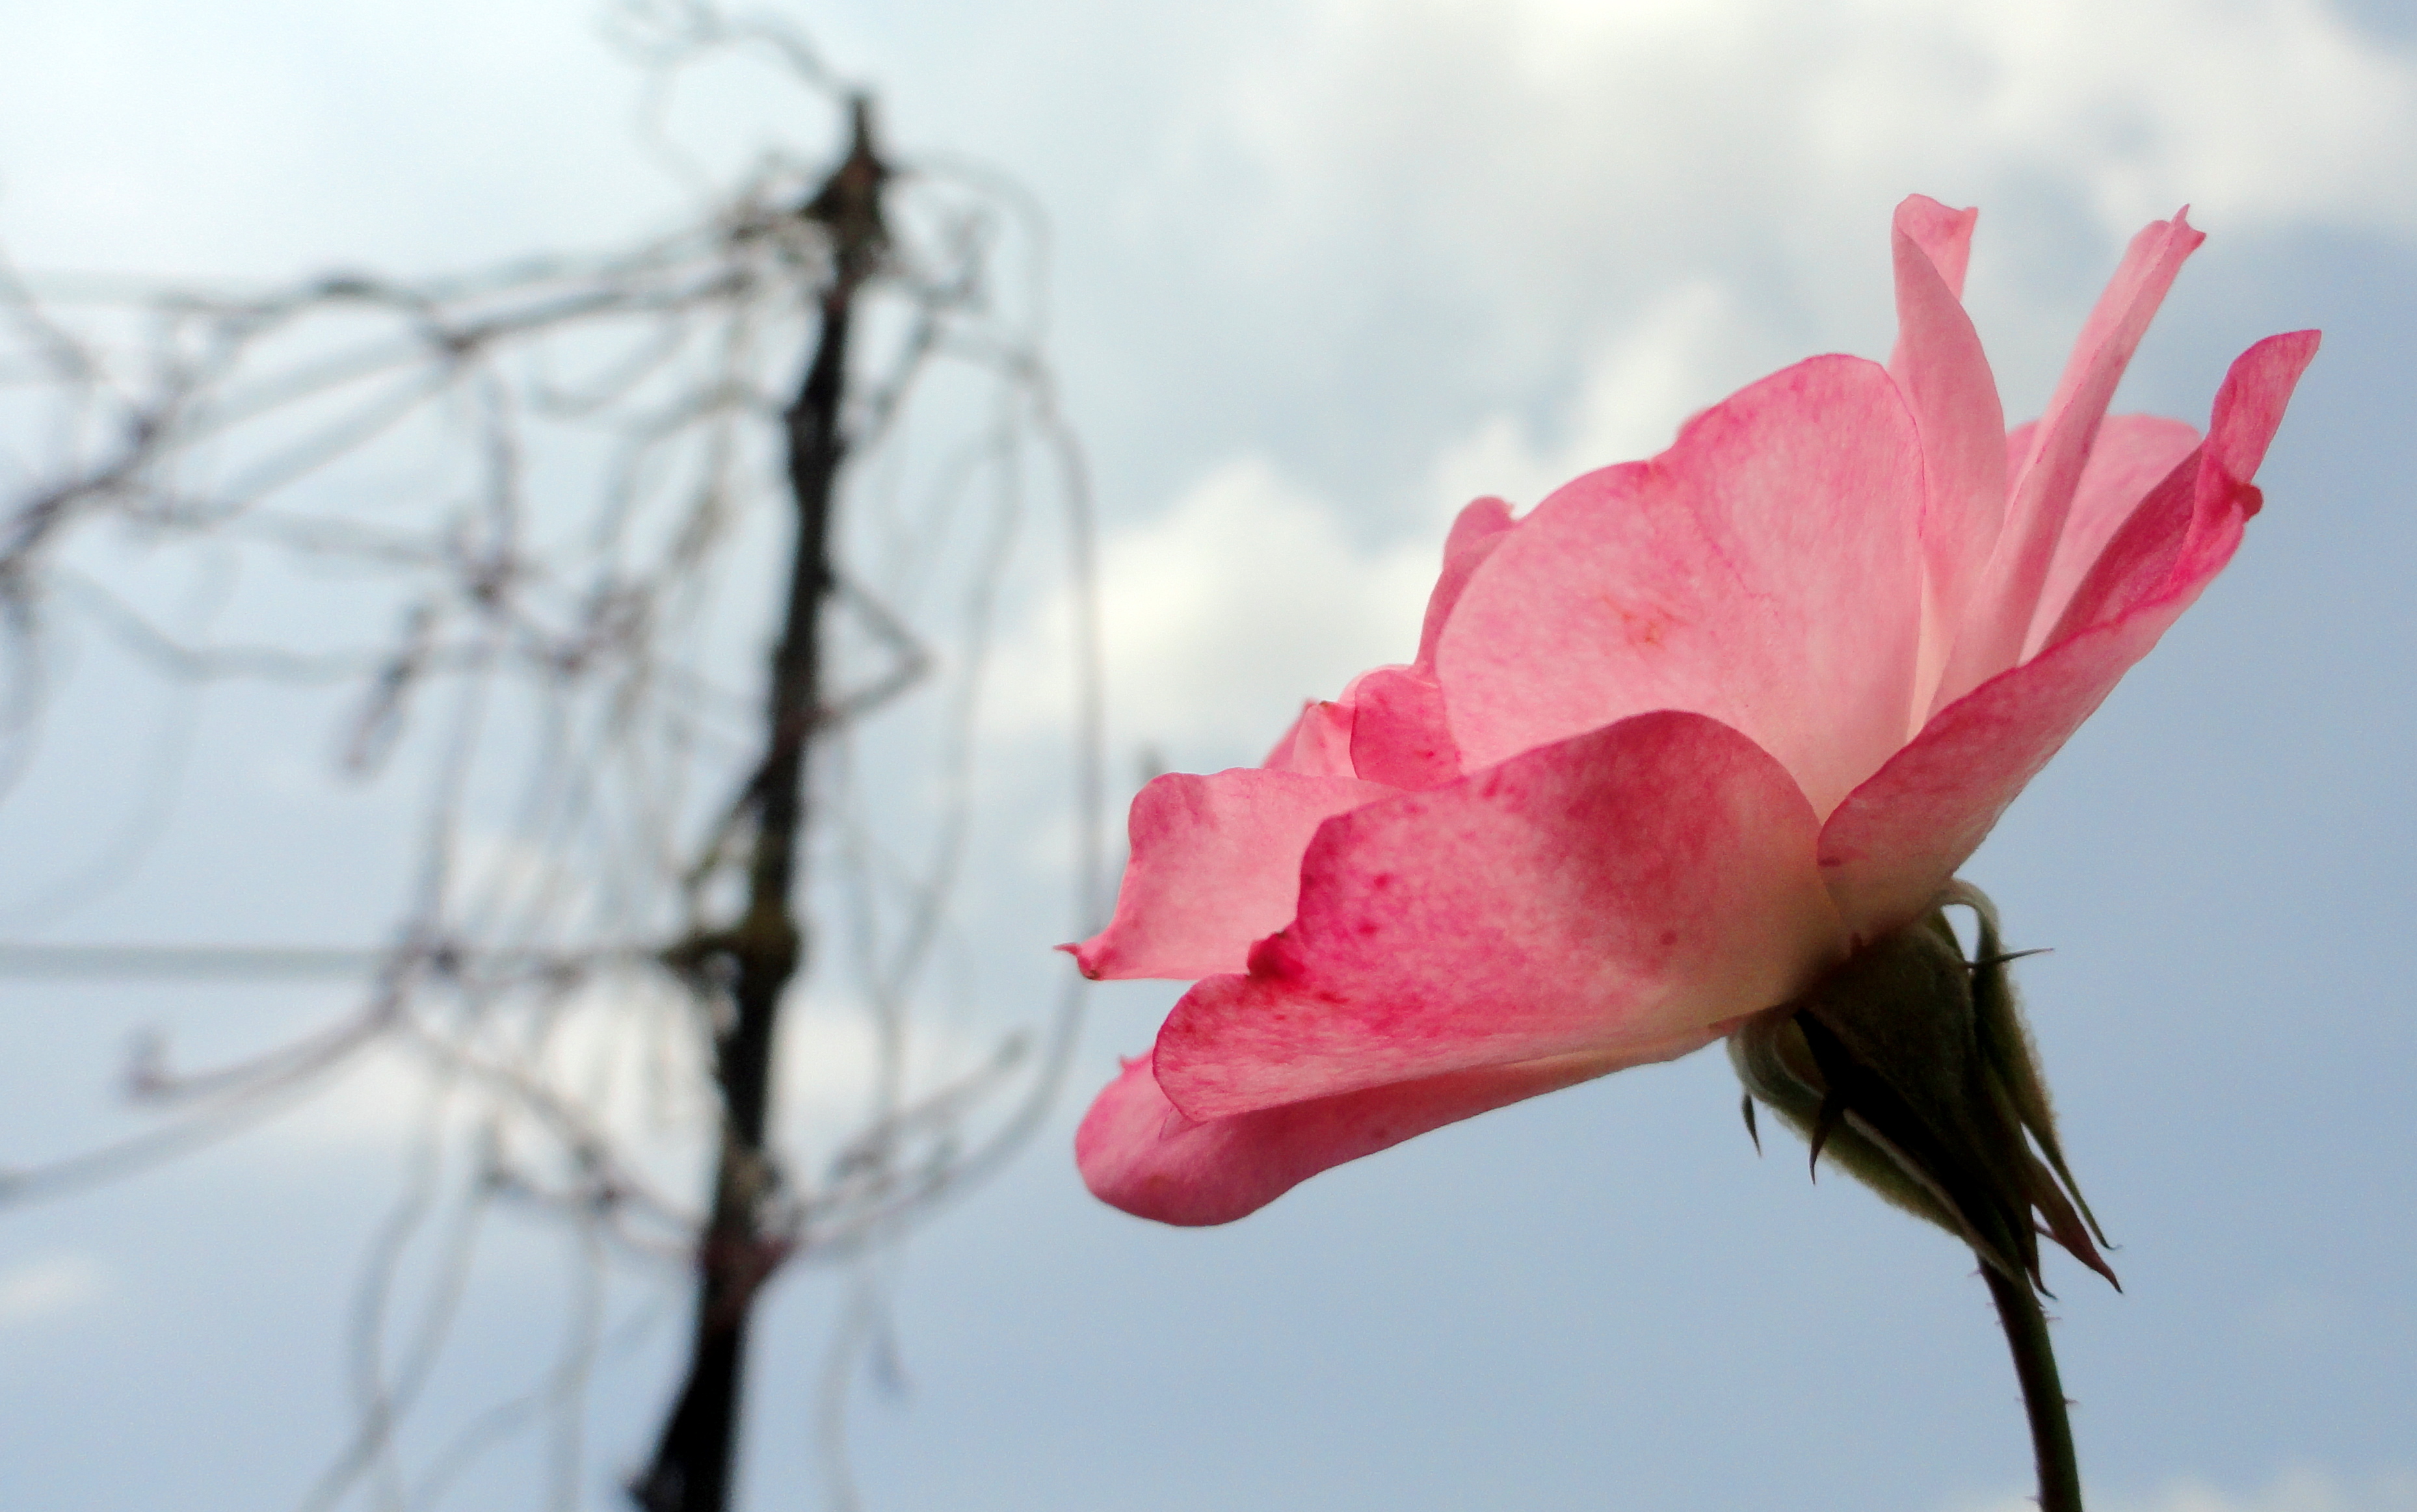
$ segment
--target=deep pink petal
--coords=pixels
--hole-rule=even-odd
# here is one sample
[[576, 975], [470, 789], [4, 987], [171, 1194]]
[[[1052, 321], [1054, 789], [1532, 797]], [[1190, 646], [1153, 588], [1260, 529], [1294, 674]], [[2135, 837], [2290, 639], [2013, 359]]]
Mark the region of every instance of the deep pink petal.
[[1387, 794], [1391, 789], [1349, 778], [1253, 769], [1234, 769], [1206, 777], [1174, 773], [1154, 779], [1135, 797], [1129, 819], [1132, 852], [1111, 924], [1073, 951], [1084, 973], [1095, 978], [1159, 977], [1191, 978], [1243, 969], [1253, 943], [1292, 919], [1300, 886], [1301, 855], [1322, 821]]
[[2107, 416], [2082, 473], [2043, 589], [2024, 652], [2027, 658], [2044, 647], [2073, 597], [2119, 530], [2154, 489], [2199, 446], [2199, 432], [2181, 421], [2145, 416]]
[[2256, 344], [2232, 364], [2215, 400], [2208, 446], [2175, 469], [2113, 536], [2070, 599], [2045, 643], [2051, 646], [2083, 630], [2110, 621], [2161, 595], [2171, 581], [2213, 572], [2233, 549], [2244, 522], [2261, 508], [2262, 497], [2251, 482], [2300, 376], [2318, 348], [2318, 333], [2307, 331], [2273, 336]]
[[1574, 1053], [1632, 1057], [1789, 997], [1834, 957], [1844, 939], [1814, 865], [1817, 820], [1786, 770], [1741, 734], [1702, 716], [1665, 710], [1538, 748], [1431, 792], [1399, 794], [1326, 822], [1301, 859], [1299, 916], [1250, 952], [1248, 974], [1202, 980], [1176, 1006], [1156, 1042], [1155, 1076], [1178, 1108], [1204, 1120], [1398, 1081]]
[[1398, 788], [1420, 790], [1437, 786], [1461, 776], [1460, 757], [1446, 718], [1441, 688], [1431, 677], [1408, 668], [1382, 668], [1361, 676], [1351, 687], [1354, 708], [1350, 753], [1357, 777]]
[[1921, 438], [1926, 497], [1920, 528], [1924, 567], [1921, 652], [1908, 723], [1916, 709], [1926, 710], [1959, 627], [1963, 607], [1976, 588], [1998, 538], [2006, 507], [2007, 472], [2002, 405], [1977, 332], [1958, 299], [1976, 210], [1954, 212], [1919, 194], [1898, 205], [1893, 239], [1899, 338], [1889, 370], [1914, 417]]
[[2077, 487], [2116, 385], [2186, 257], [2205, 239], [2181, 213], [2171, 221], [2153, 222], [2137, 234], [2081, 332], [2055, 393], [2034, 433], [2032, 451], [2015, 474], [2003, 524], [1994, 552], [1969, 605], [1931, 707], [1940, 707], [2019, 660]]
[[2245, 485], [2253, 480], [2265, 457], [2301, 377], [2320, 346], [2321, 332], [2305, 330], [2269, 337], [2248, 348], [2230, 367], [2213, 403], [2208, 443], [2212, 461], [2221, 476]]
[[2173, 470], [2127, 520], [2075, 596], [2059, 630], [2040, 656], [1992, 679], [1940, 712], [1909, 745], [1840, 806], [1825, 825], [1819, 845], [1822, 871], [1850, 930], [1867, 939], [1917, 915], [1963, 864], [2019, 792], [2231, 557], [2258, 494], [2234, 465], [2256, 467], [2298, 377], [2316, 349], [2316, 333], [2303, 332], [2263, 340], [2235, 362], [2221, 391], [2198, 462]]
[[1715, 1036], [1703, 1030], [1648, 1056], [1573, 1055], [1546, 1061], [1467, 1070], [1195, 1123], [1174, 1109], [1152, 1076], [1149, 1056], [1136, 1058], [1096, 1099], [1076, 1134], [1076, 1160], [1092, 1193], [1134, 1216], [1180, 1226], [1224, 1223], [1250, 1214], [1311, 1175], [1451, 1123], [1626, 1067], [1692, 1051]]
[[1445, 546], [1443, 566], [1424, 615], [1417, 664], [1421, 669], [1432, 669], [1438, 639], [1471, 575], [1500, 543], [1513, 522], [1509, 505], [1499, 498], [1486, 497], [1472, 502], [1461, 511], [1450, 532]]
[[1918, 536], [1923, 502], [1919, 437], [1895, 385], [1877, 364], [1833, 355], [1797, 364], [1697, 416], [1661, 458], [1593, 473], [1559, 490], [1517, 524], [1472, 576], [1442, 634], [1436, 662], [1464, 763], [1470, 770], [1649, 709], [1688, 709], [1731, 724], [1777, 758], [1823, 813], [1902, 744], [1908, 722], [1921, 595]]

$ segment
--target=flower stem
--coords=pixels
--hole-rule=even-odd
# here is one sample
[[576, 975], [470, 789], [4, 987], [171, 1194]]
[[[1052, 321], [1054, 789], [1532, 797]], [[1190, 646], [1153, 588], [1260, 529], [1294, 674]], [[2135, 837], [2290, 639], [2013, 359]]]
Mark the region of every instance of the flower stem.
[[2041, 1512], [2083, 1512], [2081, 1488], [2063, 1392], [2049, 1338], [2045, 1316], [2031, 1287], [2009, 1278], [1992, 1265], [1983, 1263], [1981, 1272], [1990, 1287], [2023, 1390], [2034, 1444]]

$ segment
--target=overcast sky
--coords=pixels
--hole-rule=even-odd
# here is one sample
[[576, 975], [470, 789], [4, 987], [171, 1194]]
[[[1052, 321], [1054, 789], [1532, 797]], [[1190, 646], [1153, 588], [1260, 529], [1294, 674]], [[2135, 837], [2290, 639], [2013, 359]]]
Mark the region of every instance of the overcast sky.
[[[1968, 295], [2014, 417], [2036, 414], [2078, 323], [2134, 229], [2185, 204], [2206, 233], [2117, 403], [2201, 423], [2227, 360], [2261, 335], [2316, 325], [2327, 338], [2260, 477], [2269, 500], [2234, 565], [2014, 808], [1966, 872], [2002, 905], [2036, 1028], [2081, 1183], [2117, 1240], [2125, 1294], [2050, 1262], [2084, 1469], [2107, 1512], [2407, 1512], [2417, 1509], [2413, 1012], [2407, 994], [2417, 573], [2417, 25], [2384, 0], [2036, 0], [2023, 7], [1921, 0], [1227, 0], [1227, 4], [896, 0], [784, 8], [842, 74], [876, 85], [901, 158], [976, 157], [1019, 178], [1051, 217], [1053, 360], [1097, 472], [1118, 794], [1147, 750], [1183, 770], [1257, 760], [1300, 699], [1409, 652], [1450, 512], [1479, 491], [1529, 505], [1575, 472], [1658, 450], [1683, 416], [1800, 355], [1890, 346], [1889, 208], [1911, 190], [1983, 209]], [[1173, 987], [1099, 991], [1070, 1103], [1021, 1161], [885, 1267], [897, 1368], [857, 1394], [852, 1461], [871, 1508], [1598, 1507], [2003, 1512], [2029, 1489], [2015, 1386], [1969, 1256], [1777, 1145], [1756, 1161], [1718, 1055], [1626, 1074], [1458, 1126], [1315, 1180], [1228, 1230], [1158, 1230], [1087, 1197], [1065, 1147], [1084, 1096], [1148, 1042]], [[636, 76], [600, 39], [590, 0], [17, 4], [0, 54], [0, 243], [20, 266], [264, 280], [363, 265], [415, 274], [617, 243], [678, 222], [691, 192], [635, 146]], [[255, 1510], [296, 1505], [346, 1431], [346, 1310], [372, 1232], [408, 1171], [409, 1079], [372, 1064], [324, 1097], [231, 1143], [95, 1194], [0, 1215], [0, 1499], [13, 1506]], [[323, 731], [230, 731], [208, 779], [247, 823], [189, 820], [145, 878], [43, 926], [52, 938], [191, 938], [352, 921], [396, 812], [313, 787]], [[112, 1075], [130, 1025], [171, 1020], [196, 1057], [260, 1043], [328, 1009], [324, 993], [0, 983], [0, 1163], [109, 1125]], [[563, 1233], [534, 1220], [502, 1225], [423, 1414], [448, 1427], [540, 1377], [565, 1317]], [[813, 1386], [842, 1278], [785, 1281], [765, 1323], [747, 1505], [817, 1505]], [[578, 1457], [597, 1508], [641, 1453], [668, 1383], [675, 1328], [644, 1332], [602, 1371], [584, 1443], [519, 1442], [448, 1505], [532, 1505], [551, 1452]], [[742, 70], [680, 106], [683, 138], [722, 173], [770, 144], [824, 151], [832, 125], [812, 101]], [[64, 740], [100, 774], [45, 801], [81, 816], [128, 803], [107, 754], [148, 728], [99, 718]], [[968, 926], [1004, 981], [1048, 982], [1054, 940], [985, 921], [978, 893]], [[70, 866], [33, 839], [67, 824], [14, 819], [8, 901]], [[1005, 638], [1010, 669], [1049, 655], [1054, 623], [1042, 602]], [[1007, 715], [1040, 725], [1064, 713], [1046, 691], [1011, 692]], [[639, 1278], [614, 1303], [634, 1317], [677, 1284]], [[220, 884], [283, 874], [292, 900]]]

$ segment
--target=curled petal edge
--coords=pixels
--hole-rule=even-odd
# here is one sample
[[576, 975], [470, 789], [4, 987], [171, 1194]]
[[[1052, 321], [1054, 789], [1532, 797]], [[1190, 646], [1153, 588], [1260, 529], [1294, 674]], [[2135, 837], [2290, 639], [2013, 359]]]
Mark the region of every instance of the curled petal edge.
[[1239, 767], [1208, 776], [1171, 774], [1155, 779], [1135, 798], [1129, 820], [1132, 854], [1109, 927], [1087, 942], [1066, 947], [1087, 977], [1100, 978], [1193, 978], [1243, 969], [1251, 945], [1292, 917], [1300, 888], [1300, 856], [1322, 821], [1388, 794], [1394, 790], [1351, 778]]
[[1447, 1125], [1625, 1068], [1690, 1053], [1718, 1036], [1710, 1029], [1648, 1051], [1619, 1055], [1573, 1055], [1456, 1072], [1204, 1121], [1188, 1120], [1164, 1097], [1146, 1055], [1127, 1062], [1121, 1075], [1100, 1094], [1077, 1131], [1075, 1154], [1087, 1186], [1101, 1200], [1136, 1217], [1178, 1226], [1219, 1225], [1245, 1217], [1313, 1175]]
[[2114, 536], [2040, 656], [1987, 680], [1938, 713], [1918, 735], [1841, 804], [1823, 827], [1819, 848], [1822, 875], [1850, 930], [1861, 939], [1873, 939], [1914, 917], [1969, 858], [2015, 796], [2228, 562], [2262, 497], [2247, 478], [2262, 460], [2299, 377], [2317, 352], [2318, 334], [2307, 330], [2267, 338], [2235, 360], [2216, 399], [2206, 442], [2174, 469]]

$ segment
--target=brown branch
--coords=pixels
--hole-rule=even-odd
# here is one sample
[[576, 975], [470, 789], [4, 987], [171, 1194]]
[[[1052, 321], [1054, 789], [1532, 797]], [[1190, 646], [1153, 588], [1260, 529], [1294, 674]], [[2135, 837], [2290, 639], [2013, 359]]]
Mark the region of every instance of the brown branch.
[[648, 1468], [631, 1483], [631, 1495], [647, 1512], [722, 1512], [729, 1505], [750, 1318], [759, 1288], [787, 1255], [787, 1241], [766, 1231], [762, 1215], [780, 1180], [766, 1142], [779, 1011], [804, 952], [804, 933], [793, 900], [809, 812], [805, 778], [823, 680], [822, 611], [836, 581], [830, 558], [834, 482], [848, 447], [843, 426], [849, 334], [855, 298], [887, 249], [880, 194], [889, 173], [871, 144], [869, 100], [856, 100], [851, 152], [799, 214], [827, 230], [832, 249], [830, 280], [821, 298], [820, 338], [795, 401], [786, 413], [787, 480], [798, 521], [784, 624], [773, 661], [766, 720], [766, 754], [753, 795], [754, 831], [745, 915], [717, 948], [733, 972], [728, 1024], [718, 1038], [715, 1075], [724, 1108], [711, 1216], [698, 1248], [699, 1281], [691, 1369]]
[[[656, 1464], [681, 1473], [679, 1506], [725, 1504], [744, 1374], [744, 1329], [759, 1287], [784, 1265], [861, 1263], [1025, 1142], [1063, 1073], [1078, 1000], [934, 1085], [906, 1032], [919, 970], [938, 947], [965, 860], [986, 640], [1015, 543], [1030, 439], [1062, 499], [1084, 633], [1074, 779], [1086, 857], [1097, 850], [1098, 730], [1086, 484], [1038, 355], [1041, 259], [1026, 320], [996, 301], [990, 256], [1002, 222], [1045, 245], [1045, 225], [1011, 187], [903, 163], [884, 205], [885, 165], [862, 141], [838, 173], [770, 158], [686, 230], [602, 256], [540, 258], [428, 281], [344, 274], [262, 291], [176, 291], [114, 280], [43, 279], [45, 308], [0, 265], [0, 397], [57, 432], [0, 507], [0, 790], [38, 750], [53, 638], [88, 629], [168, 686], [241, 678], [341, 689], [333, 734], [385, 785], [425, 775], [414, 884], [383, 949], [327, 953], [1, 947], [0, 975], [246, 975], [336, 969], [377, 981], [317, 1032], [201, 1071], [139, 1055], [129, 1087], [162, 1127], [33, 1169], [0, 1169], [0, 1206], [114, 1179], [282, 1111], [373, 1051], [403, 1051], [418, 1074], [453, 1085], [482, 1120], [475, 1194], [540, 1211], [617, 1259], [696, 1267], [698, 1353]], [[810, 825], [841, 824], [841, 875], [813, 874], [814, 897], [862, 907], [862, 949], [819, 964], [859, 971], [880, 1037], [872, 1097], [821, 1164], [786, 1171], [771, 1153], [774, 1031], [803, 955]], [[113, 524], [177, 552], [220, 551], [233, 576], [274, 567], [312, 587], [360, 590], [298, 641], [172, 626], [76, 545]], [[837, 471], [930, 446], [906, 417], [961, 377], [1004, 401], [963, 452], [934, 447], [924, 509], [868, 489], [847, 511], [901, 509], [895, 559], [841, 573], [831, 549]], [[892, 857], [859, 806], [925, 801], [883, 751], [871, 796], [847, 781], [835, 740], [915, 684], [945, 696], [938, 735], [913, 748], [941, 769], [945, 797], [930, 855]], [[783, 485], [799, 527], [768, 698], [728, 691], [709, 670], [753, 596], [726, 593], [752, 502]], [[474, 1420], [413, 1485], [432, 1498], [496, 1444], [548, 1414], [572, 1423], [590, 1365], [627, 1343], [573, 1350], [548, 1382]], [[418, 1368], [386, 1360], [334, 1485], [395, 1493], [395, 1440]], [[702, 1115], [722, 1125], [708, 1192], [653, 1190], [638, 1146]], [[763, 35], [715, 22], [710, 0], [659, 0], [675, 23], [658, 69]], [[591, 456], [601, 468], [575, 536], [546, 509]], [[950, 552], [987, 473], [1000, 491], [970, 567]], [[963, 624], [942, 630], [926, 600], [958, 570], [973, 573]], [[633, 1069], [660, 1106], [652, 1126], [608, 1096]], [[592, 1056], [586, 1041], [618, 1044], [642, 1008], [663, 1041]], [[755, 466], [774, 416], [785, 422], [788, 465]], [[905, 898], [903, 928], [878, 927], [875, 892]], [[675, 1013], [653, 992], [655, 969], [679, 984]], [[691, 1485], [686, 1467], [709, 1459], [719, 1486]]]

